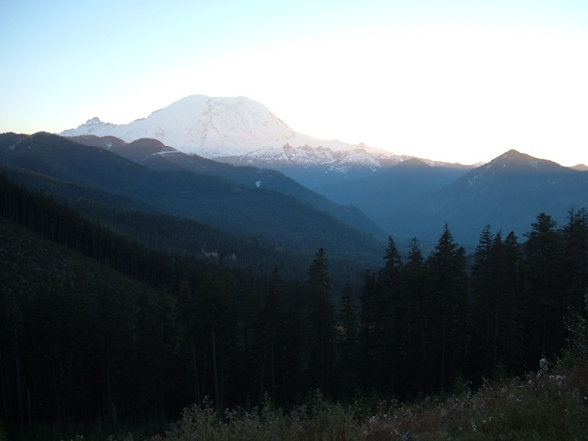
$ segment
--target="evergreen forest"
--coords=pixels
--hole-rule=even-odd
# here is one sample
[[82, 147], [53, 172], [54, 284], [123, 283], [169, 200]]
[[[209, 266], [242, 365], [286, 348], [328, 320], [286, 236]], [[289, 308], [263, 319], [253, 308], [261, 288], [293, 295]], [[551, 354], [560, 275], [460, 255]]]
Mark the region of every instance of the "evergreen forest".
[[155, 434], [180, 417], [182, 410], [195, 403], [208, 402], [215, 413], [236, 408], [250, 409], [269, 401], [285, 409], [294, 408], [318, 392], [328, 402], [353, 403], [360, 399], [413, 401], [429, 395], [448, 393], [465, 383], [480, 387], [487, 378], [519, 376], [537, 368], [540, 359], [555, 360], [568, 340], [568, 318], [584, 314], [588, 283], [588, 214], [582, 209], [569, 211], [566, 224], [558, 225], [548, 213], [539, 213], [525, 236], [484, 228], [472, 256], [454, 238], [449, 225], [442, 230], [432, 252], [425, 255], [415, 237], [408, 248], [390, 237], [379, 267], [333, 273], [328, 248], [321, 248], [305, 262], [293, 254], [291, 266], [305, 266], [302, 276], [290, 269], [286, 257], [267, 271], [253, 265], [241, 266], [160, 246], [116, 230], [42, 192], [33, 192], [0, 176], [0, 439], [3, 432], [17, 439], [55, 439], [100, 428], [106, 434], [130, 427], [152, 427]]

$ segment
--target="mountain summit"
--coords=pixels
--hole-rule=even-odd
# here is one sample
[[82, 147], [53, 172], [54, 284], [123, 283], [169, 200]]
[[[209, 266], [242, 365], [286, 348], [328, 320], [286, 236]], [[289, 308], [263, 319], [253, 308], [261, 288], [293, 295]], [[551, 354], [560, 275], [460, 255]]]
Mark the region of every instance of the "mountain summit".
[[[567, 213], [572, 209], [577, 210], [588, 206], [588, 173], [561, 166], [554, 162], [538, 158], [513, 150], [509, 150], [488, 163], [471, 170], [458, 179], [446, 185], [438, 191], [418, 201], [413, 201], [404, 211], [410, 215], [405, 218], [399, 217], [394, 220], [397, 228], [391, 232], [406, 235], [409, 231], [420, 237], [431, 240], [430, 231], [441, 231], [445, 223], [455, 232], [454, 238], [463, 244], [474, 244], [485, 226], [490, 225], [494, 231], [500, 230], [505, 234], [514, 231], [518, 236], [527, 232], [539, 213], [546, 213], [552, 216], [557, 223], [565, 222]], [[407, 228], [413, 225], [419, 225], [419, 230]], [[419, 224], [419, 219], [427, 219]]]
[[183, 98], [162, 109], [153, 112], [146, 118], [136, 120], [128, 124], [117, 125], [103, 122], [97, 117], [93, 118], [76, 128], [63, 131], [61, 135], [70, 137], [83, 135], [114, 136], [128, 142], [143, 138], [154, 138], [185, 153], [194, 153], [211, 158], [222, 156], [241, 155], [262, 148], [280, 148], [285, 145], [302, 146], [307, 145], [328, 147], [334, 149], [347, 149], [353, 146], [337, 141], [323, 141], [295, 132], [276, 116], [260, 103], [244, 97], [232, 97], [218, 98], [201, 95], [196, 95]]
[[514, 149], [511, 149], [493, 160], [481, 168], [481, 171], [493, 173], [518, 172], [535, 173], [560, 171], [563, 167], [556, 163], [548, 160], [536, 158], [527, 154], [522, 153]]

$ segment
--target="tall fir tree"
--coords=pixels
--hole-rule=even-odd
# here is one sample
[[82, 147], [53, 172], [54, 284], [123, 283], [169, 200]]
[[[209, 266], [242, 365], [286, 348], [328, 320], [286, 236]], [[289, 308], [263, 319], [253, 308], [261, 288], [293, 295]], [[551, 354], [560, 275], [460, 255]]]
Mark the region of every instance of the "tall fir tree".
[[556, 229], [557, 225], [550, 215], [541, 213], [533, 224], [531, 232], [527, 234], [527, 240], [524, 246], [525, 260], [526, 299], [527, 314], [525, 330], [525, 339], [527, 352], [526, 357], [527, 368], [534, 368], [541, 357], [553, 357], [562, 345], [564, 337], [564, 331], [562, 317], [564, 312], [562, 290], [563, 285], [561, 262], [561, 239]]
[[495, 370], [505, 370], [514, 373], [519, 365], [522, 351], [522, 304], [519, 254], [516, 236], [512, 233], [503, 242], [501, 232], [492, 235], [488, 226], [482, 232], [474, 257], [471, 274], [470, 327], [470, 346], [469, 377], [476, 378], [490, 374]]
[[494, 327], [495, 337], [492, 349], [494, 366], [498, 367], [502, 366], [506, 367], [507, 373], [516, 374], [523, 373], [521, 368], [524, 355], [524, 285], [523, 281], [521, 247], [514, 232], [510, 232], [503, 241], [500, 232], [496, 235], [493, 246], [492, 258], [495, 275], [494, 285], [496, 294]]
[[308, 343], [310, 364], [309, 376], [311, 387], [320, 389], [327, 396], [330, 392], [330, 385], [334, 361], [335, 325], [334, 307], [331, 281], [328, 271], [328, 263], [325, 250], [321, 248], [317, 252], [315, 258], [309, 268], [307, 283], [310, 304], [309, 317], [309, 338]]
[[[578, 313], [585, 310], [583, 303], [588, 289], [588, 214], [585, 209], [575, 210], [571, 209], [568, 214], [568, 221], [562, 231], [563, 265], [569, 276], [565, 281], [565, 297], [564, 301], [565, 305], [574, 309]], [[568, 310], [564, 312], [568, 315]]]
[[434, 357], [437, 361], [437, 376], [439, 380], [438, 386], [440, 390], [446, 391], [457, 376], [463, 373], [466, 363], [467, 326], [466, 324], [467, 285], [465, 250], [455, 242], [448, 226], [445, 225], [444, 230], [436, 246], [433, 254], [429, 257], [428, 262], [431, 286], [431, 301], [429, 318], [433, 324], [431, 337], [434, 344]]
[[402, 272], [402, 284], [400, 305], [402, 309], [400, 313], [404, 324], [401, 337], [400, 348], [402, 359], [401, 370], [399, 374], [403, 380], [401, 384], [396, 387], [400, 396], [411, 398], [420, 391], [429, 390], [431, 377], [427, 361], [430, 353], [429, 326], [430, 284], [426, 265], [417, 238], [411, 240], [409, 251]]
[[360, 381], [362, 389], [367, 390], [375, 389], [380, 385], [375, 375], [380, 371], [381, 348], [378, 342], [379, 336], [382, 334], [380, 321], [379, 300], [379, 291], [377, 283], [376, 274], [372, 271], [366, 270], [364, 274], [362, 284], [360, 290], [360, 314], [359, 333], [358, 337], [361, 350], [359, 356], [359, 363]]
[[401, 383], [398, 378], [401, 359], [400, 337], [406, 318], [402, 316], [404, 307], [401, 303], [401, 282], [402, 260], [393, 238], [389, 236], [384, 267], [378, 272], [377, 283], [377, 303], [376, 307], [379, 332], [374, 337], [379, 348], [380, 358], [379, 362], [380, 370], [373, 373], [378, 379], [380, 389], [382, 393], [389, 394], [394, 393], [397, 386]]
[[258, 358], [259, 372], [259, 395], [257, 399], [261, 402], [265, 393], [268, 393], [273, 402], [280, 398], [280, 402], [284, 400], [283, 393], [279, 392], [282, 383], [279, 379], [284, 367], [282, 360], [282, 349], [284, 345], [284, 326], [286, 325], [284, 303], [283, 286], [279, 270], [276, 266], [269, 277], [266, 294], [259, 312], [256, 328], [256, 340], [259, 354]]

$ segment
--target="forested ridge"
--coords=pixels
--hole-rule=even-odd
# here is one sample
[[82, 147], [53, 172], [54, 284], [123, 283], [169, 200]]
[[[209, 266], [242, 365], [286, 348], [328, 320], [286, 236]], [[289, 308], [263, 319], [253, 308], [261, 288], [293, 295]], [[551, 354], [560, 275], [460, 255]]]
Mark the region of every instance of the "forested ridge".
[[[369, 234], [352, 228], [344, 221], [314, 208], [311, 202], [254, 186], [245, 186], [221, 176], [212, 176], [179, 168], [171, 170], [154, 169], [131, 161], [104, 149], [77, 144], [68, 139], [46, 133], [29, 135], [0, 134], [0, 167], [8, 169], [7, 174], [18, 176], [25, 184], [47, 188], [48, 193], [77, 199], [81, 194], [90, 199], [108, 200], [109, 205], [144, 207], [149, 212], [165, 213], [189, 219], [240, 235], [262, 238], [268, 242], [313, 253], [322, 245], [331, 249], [333, 255], [356, 258], [360, 252], [375, 262], [381, 251], [381, 242]], [[339, 208], [340, 215], [347, 211], [344, 206]]]
[[307, 278], [297, 279], [286, 276], [287, 269], [276, 267], [271, 273], [264, 274], [152, 249], [87, 219], [45, 195], [34, 193], [0, 178], [0, 371], [1, 419], [9, 431], [33, 437], [46, 429], [55, 434], [72, 426], [99, 424], [107, 430], [148, 421], [164, 424], [177, 418], [182, 408], [210, 397], [216, 408], [258, 405], [266, 396], [283, 407], [293, 406], [317, 388], [329, 399], [349, 402], [359, 396], [392, 397], [409, 400], [421, 395], [450, 390], [461, 381], [480, 383], [483, 376], [520, 374], [536, 368], [539, 358], [557, 356], [566, 339], [564, 316], [583, 309], [588, 277], [588, 217], [583, 210], [569, 212], [566, 225], [558, 226], [548, 214], [540, 213], [525, 238], [484, 229], [471, 260], [446, 226], [431, 254], [424, 257], [415, 238], [407, 255], [401, 256], [391, 237], [380, 270], [366, 270], [359, 288], [350, 282], [341, 290], [333, 288], [327, 249], [320, 249], [308, 264]]

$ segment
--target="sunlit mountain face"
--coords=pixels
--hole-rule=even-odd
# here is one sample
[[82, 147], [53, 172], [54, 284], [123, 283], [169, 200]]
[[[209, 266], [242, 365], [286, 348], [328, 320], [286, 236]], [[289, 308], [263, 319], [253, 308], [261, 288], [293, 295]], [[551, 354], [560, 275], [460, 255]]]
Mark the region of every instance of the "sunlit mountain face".
[[262, 104], [244, 97], [224, 98], [216, 98], [200, 95], [195, 95], [184, 98], [150, 114], [147, 118], [138, 119], [128, 124], [118, 125], [103, 122], [97, 117], [91, 119], [77, 128], [64, 131], [61, 135], [68, 136], [90, 135], [103, 136], [115, 136], [127, 142], [131, 142], [141, 138], [154, 138], [185, 153], [195, 153], [208, 157], [244, 154], [262, 148], [278, 148], [289, 143], [293, 145], [324, 145], [336, 148], [347, 147], [345, 143], [333, 141], [321, 141], [294, 131]]

